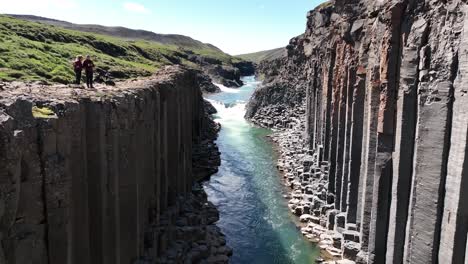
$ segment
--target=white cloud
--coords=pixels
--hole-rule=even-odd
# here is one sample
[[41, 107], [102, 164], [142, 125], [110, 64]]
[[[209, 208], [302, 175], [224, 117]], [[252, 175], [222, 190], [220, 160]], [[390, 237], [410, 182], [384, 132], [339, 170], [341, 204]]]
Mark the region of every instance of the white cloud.
[[146, 8], [146, 7], [141, 4], [133, 2], [125, 2], [123, 5], [124, 9], [125, 9], [132, 12], [141, 13], [150, 13], [150, 10]]

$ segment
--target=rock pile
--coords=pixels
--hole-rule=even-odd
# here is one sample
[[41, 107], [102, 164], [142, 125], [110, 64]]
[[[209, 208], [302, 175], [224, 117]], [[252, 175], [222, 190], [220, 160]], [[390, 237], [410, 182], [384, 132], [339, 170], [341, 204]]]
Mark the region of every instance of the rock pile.
[[360, 250], [359, 239], [360, 235], [357, 230], [357, 226], [352, 224], [346, 224], [346, 215], [334, 209], [334, 195], [329, 193], [327, 187], [328, 184], [329, 166], [327, 162], [319, 162], [319, 157], [320, 153], [304, 148], [303, 122], [295, 122], [290, 129], [276, 133], [271, 136], [272, 141], [277, 145], [280, 156], [277, 165], [278, 170], [282, 173], [285, 186], [290, 187], [290, 199], [288, 205], [290, 212], [300, 218], [301, 226], [301, 232], [308, 240], [314, 243], [318, 243], [320, 249], [323, 257], [328, 260], [340, 261], [336, 263], [355, 263], [353, 262], [343, 262], [342, 259], [355, 259]]
[[208, 202], [206, 194], [200, 185], [195, 184], [193, 193], [187, 197], [181, 198], [178, 206], [169, 209], [160, 217], [160, 223], [156, 228], [159, 238], [159, 250], [165, 253], [157, 259], [156, 263], [184, 263], [217, 264], [228, 263], [229, 258], [232, 254], [232, 250], [226, 245], [226, 241], [219, 228], [215, 224], [219, 219], [219, 214], [215, 206], [210, 202]]
[[304, 132], [305, 114], [300, 114], [303, 107], [299, 106], [295, 109], [291, 109], [272, 116], [278, 119], [269, 120], [269, 116], [261, 113], [271, 113], [271, 108], [265, 108], [251, 120], [258, 125], [277, 130], [270, 138], [277, 147], [279, 154], [277, 167], [283, 176], [283, 183], [290, 189], [288, 206], [292, 214], [298, 217], [301, 223], [301, 232], [311, 242], [318, 243], [323, 257], [329, 261], [323, 263], [354, 263], [344, 259], [355, 258], [359, 250], [359, 233], [356, 226], [347, 226], [351, 230], [346, 232], [344, 215], [336, 211], [333, 206], [334, 198], [327, 190], [329, 168], [326, 162], [318, 162], [318, 153], [305, 148]]

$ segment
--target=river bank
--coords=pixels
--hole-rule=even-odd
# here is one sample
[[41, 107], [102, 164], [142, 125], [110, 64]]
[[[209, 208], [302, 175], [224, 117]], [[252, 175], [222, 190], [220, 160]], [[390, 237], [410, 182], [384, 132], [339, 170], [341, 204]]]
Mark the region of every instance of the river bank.
[[[288, 191], [288, 195], [285, 197], [288, 201], [288, 207], [292, 215], [297, 219], [296, 224], [300, 229], [303, 236], [309, 241], [316, 244], [320, 251], [320, 260], [328, 264], [340, 264], [355, 263], [341, 257], [359, 253], [358, 248], [354, 247], [354, 243], [344, 242], [344, 239], [353, 239], [358, 238], [358, 233], [353, 233], [349, 232], [343, 235], [335, 229], [335, 224], [339, 230], [344, 223], [337, 222], [333, 225], [327, 224], [326, 219], [320, 218], [321, 208], [323, 208], [323, 201], [327, 199], [327, 194], [324, 190], [324, 179], [319, 177], [329, 169], [326, 163], [319, 168], [312, 168], [314, 158], [314, 154], [308, 150], [303, 148], [303, 133], [294, 128], [289, 130], [277, 132], [270, 136], [272, 143], [275, 144], [279, 156], [277, 167], [282, 175], [282, 181], [285, 187]], [[315, 173], [307, 173], [315, 170]]]
[[[329, 165], [324, 163], [316, 166], [319, 153], [307, 149], [304, 138], [305, 125], [305, 107], [301, 105], [295, 108], [287, 109], [282, 112], [275, 108], [267, 108], [250, 120], [253, 124], [275, 130], [275, 132], [268, 136], [277, 156], [276, 167], [280, 174], [280, 178], [286, 192], [285, 198], [288, 204], [288, 209], [294, 219], [298, 219], [295, 223], [302, 234], [310, 243], [314, 243], [320, 252], [316, 260], [329, 264], [355, 263], [346, 259], [346, 256], [355, 256], [360, 250], [353, 241], [359, 239], [359, 235], [352, 226], [346, 226], [352, 230], [343, 235], [339, 231], [345, 228], [344, 222], [338, 222], [331, 224], [327, 223], [328, 218], [319, 217], [323, 214], [322, 210], [330, 211], [329, 217], [335, 218], [337, 214], [333, 209], [326, 206], [333, 197], [327, 195], [326, 185]], [[280, 113], [289, 118], [280, 118]], [[272, 120], [271, 115], [278, 118]]]

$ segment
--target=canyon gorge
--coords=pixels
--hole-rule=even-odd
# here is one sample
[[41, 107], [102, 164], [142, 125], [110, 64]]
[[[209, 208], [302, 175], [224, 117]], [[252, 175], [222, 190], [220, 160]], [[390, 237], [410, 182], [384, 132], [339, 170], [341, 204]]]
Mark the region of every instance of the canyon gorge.
[[[464, 0], [334, 0], [323, 3], [308, 13], [305, 33], [292, 39], [286, 49], [276, 49], [272, 55], [257, 54], [258, 64], [230, 56], [212, 45], [190, 40], [201, 47], [193, 50], [171, 46], [161, 50], [138, 43], [70, 33], [80, 25], [67, 24], [71, 29], [51, 31], [57, 46], [77, 45], [70, 36], [96, 40], [94, 44], [112, 65], [111, 72], [129, 71], [113, 85], [100, 84], [94, 91], [66, 84], [52, 84], [29, 80], [16, 69], [8, 73], [10, 79], [0, 82], [0, 264], [66, 264], [241, 263], [414, 264], [441, 263], [468, 264], [468, 121], [468, 2]], [[20, 36], [33, 43], [42, 41], [32, 36], [48, 27], [34, 25], [38, 20], [56, 26], [67, 22], [26, 15], [29, 25], [3, 16], [5, 32], [30, 27]], [[161, 38], [150, 32], [144, 32], [146, 38]], [[42, 67], [35, 74], [42, 78]], [[112, 56], [126, 59], [114, 61]]]

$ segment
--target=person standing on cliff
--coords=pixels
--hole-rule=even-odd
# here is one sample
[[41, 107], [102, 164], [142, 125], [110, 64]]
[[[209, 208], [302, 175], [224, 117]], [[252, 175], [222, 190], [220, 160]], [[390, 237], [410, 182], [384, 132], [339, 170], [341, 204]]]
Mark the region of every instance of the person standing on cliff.
[[76, 59], [73, 64], [73, 66], [75, 74], [75, 84], [79, 85], [81, 81], [81, 78], [83, 66], [82, 59], [83, 61], [83, 56], [79, 55], [76, 58]]
[[93, 78], [94, 68], [95, 66], [92, 60], [91, 59], [90, 55], [87, 55], [86, 58], [83, 63], [83, 68], [85, 69], [86, 79], [86, 83], [88, 88], [94, 88], [93, 85]]
[[94, 88], [93, 85], [94, 64], [90, 57], [92, 56], [87, 55], [86, 54], [86, 59], [83, 63], [83, 68], [85, 69], [86, 77], [86, 86], [88, 86], [88, 88]]

